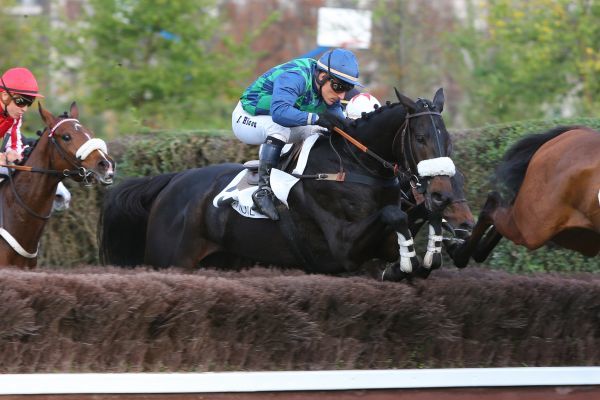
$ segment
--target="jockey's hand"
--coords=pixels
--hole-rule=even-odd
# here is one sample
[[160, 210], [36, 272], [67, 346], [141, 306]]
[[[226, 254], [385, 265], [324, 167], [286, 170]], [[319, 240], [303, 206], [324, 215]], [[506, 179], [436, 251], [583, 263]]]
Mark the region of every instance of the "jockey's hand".
[[311, 135], [316, 134], [322, 135], [325, 136], [329, 136], [331, 133], [328, 129], [318, 125], [311, 125], [310, 127]]
[[314, 123], [331, 131], [333, 131], [334, 126], [343, 130], [345, 129], [345, 121], [340, 118], [336, 115], [328, 112], [318, 114], [318, 120]]
[[10, 149], [6, 151], [5, 156], [5, 161], [9, 163], [13, 163], [16, 161], [20, 161], [21, 159], [21, 155], [16, 151], [12, 149]]

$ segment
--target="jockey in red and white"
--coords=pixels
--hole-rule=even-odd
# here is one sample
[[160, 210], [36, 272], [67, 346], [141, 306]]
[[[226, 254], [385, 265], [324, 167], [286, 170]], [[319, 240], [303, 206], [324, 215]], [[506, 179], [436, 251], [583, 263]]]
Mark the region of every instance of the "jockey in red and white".
[[38, 86], [35, 76], [26, 68], [18, 67], [7, 70], [0, 78], [0, 98], [2, 110], [0, 113], [0, 137], [4, 145], [0, 151], [0, 163], [4, 164], [20, 160], [22, 157], [23, 146], [20, 129], [22, 122], [23, 115], [33, 103], [36, 97], [44, 98], [38, 91]]

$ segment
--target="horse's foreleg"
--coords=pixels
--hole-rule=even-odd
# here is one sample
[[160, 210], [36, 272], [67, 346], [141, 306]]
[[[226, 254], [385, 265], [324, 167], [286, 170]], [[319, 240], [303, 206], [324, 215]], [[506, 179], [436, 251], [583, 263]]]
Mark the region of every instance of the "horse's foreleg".
[[427, 278], [433, 269], [439, 268], [442, 264], [442, 255], [441, 255], [443, 235], [442, 234], [442, 221], [441, 217], [430, 219], [428, 242], [427, 247], [427, 251], [423, 260], [423, 264], [417, 271], [417, 275], [423, 278]]
[[398, 241], [400, 257], [398, 262], [391, 266], [386, 268], [382, 275], [382, 279], [396, 281], [412, 276], [412, 274], [419, 266], [419, 261], [416, 255], [413, 238], [410, 230], [408, 226], [408, 215], [399, 208], [390, 206], [384, 208], [381, 213], [381, 217], [382, 221], [396, 231]]
[[429, 218], [429, 213], [426, 208], [425, 203], [420, 203], [406, 212], [408, 216], [408, 220], [409, 228], [413, 236], [416, 236], [418, 232], [425, 223]]

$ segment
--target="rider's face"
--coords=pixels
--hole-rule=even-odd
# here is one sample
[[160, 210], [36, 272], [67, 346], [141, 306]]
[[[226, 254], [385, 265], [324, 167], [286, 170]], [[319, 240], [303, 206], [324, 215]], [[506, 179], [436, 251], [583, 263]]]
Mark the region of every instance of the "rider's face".
[[[335, 103], [344, 99], [346, 92], [337, 92], [333, 89], [331, 79], [326, 79], [322, 86], [322, 96], [327, 105], [331, 105]], [[318, 78], [322, 81], [328, 74], [321, 72]]]
[[[8, 93], [2, 91], [1, 95], [3, 104], [8, 104], [6, 107], [7, 112], [11, 118], [17, 119], [23, 115], [29, 108], [29, 106], [21, 104], [20, 106], [16, 104], [14, 100]], [[18, 95], [12, 95], [15, 96], [20, 96]]]

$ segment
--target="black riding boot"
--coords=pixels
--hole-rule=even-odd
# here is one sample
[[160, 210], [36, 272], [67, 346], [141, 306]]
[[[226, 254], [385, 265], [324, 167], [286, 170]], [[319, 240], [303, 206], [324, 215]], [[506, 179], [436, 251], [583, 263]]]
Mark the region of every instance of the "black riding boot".
[[269, 136], [261, 148], [259, 158], [259, 166], [258, 171], [259, 177], [258, 184], [259, 188], [253, 193], [252, 197], [253, 201], [259, 212], [273, 220], [278, 220], [279, 216], [274, 203], [274, 195], [270, 185], [270, 174], [272, 167], [277, 165], [282, 149], [285, 143], [282, 141]]

